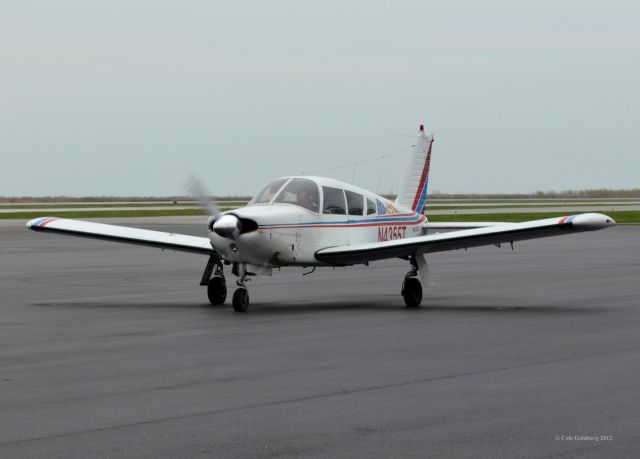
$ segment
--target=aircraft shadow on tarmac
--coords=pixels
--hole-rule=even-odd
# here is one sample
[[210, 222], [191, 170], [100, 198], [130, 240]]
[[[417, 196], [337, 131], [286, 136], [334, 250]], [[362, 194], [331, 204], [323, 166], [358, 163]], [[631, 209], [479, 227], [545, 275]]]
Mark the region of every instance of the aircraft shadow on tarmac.
[[437, 304], [431, 305], [424, 305], [418, 308], [407, 308], [400, 303], [375, 304], [359, 302], [344, 302], [338, 303], [324, 302], [322, 303], [289, 303], [285, 304], [273, 303], [265, 303], [256, 306], [249, 311], [248, 315], [265, 314], [276, 314], [307, 313], [333, 311], [345, 311], [382, 312], [394, 311], [400, 313], [421, 314], [436, 313], [454, 313], [458, 314], [481, 313], [491, 313], [504, 314], [511, 313], [538, 314], [585, 313], [602, 312], [605, 308], [586, 308], [578, 306], [561, 305], [563, 306], [545, 305], [516, 306], [466, 305], [462, 306]]
[[[482, 313], [507, 314], [584, 314], [605, 312], [611, 308], [604, 306], [583, 306], [561, 305], [551, 303], [547, 305], [534, 304], [515, 306], [504, 306], [484, 304], [466, 305], [445, 304], [437, 303], [424, 305], [418, 308], [407, 308], [399, 302], [375, 303], [359, 301], [344, 301], [340, 302], [313, 302], [287, 303], [267, 302], [254, 305], [248, 313], [240, 316], [248, 316], [281, 314], [314, 313], [333, 311], [337, 313], [341, 311], [384, 312], [392, 312], [417, 314], [432, 313], [452, 313], [459, 314]], [[214, 314], [233, 312], [231, 305], [213, 306], [207, 303], [189, 303], [181, 304], [174, 302], [84, 302], [67, 302], [33, 303], [34, 306], [52, 308], [83, 308], [126, 309], [137, 310], [158, 309], [173, 310], [180, 312], [186, 309], [195, 310], [207, 310]]]

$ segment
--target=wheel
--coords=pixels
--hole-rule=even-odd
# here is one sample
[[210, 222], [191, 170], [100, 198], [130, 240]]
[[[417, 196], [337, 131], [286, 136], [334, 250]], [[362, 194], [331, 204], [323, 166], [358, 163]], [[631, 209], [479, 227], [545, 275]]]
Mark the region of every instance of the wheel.
[[208, 299], [212, 305], [220, 305], [224, 303], [226, 299], [227, 292], [225, 280], [223, 276], [213, 276], [209, 281], [207, 289]]
[[239, 287], [234, 293], [232, 302], [233, 304], [234, 311], [239, 312], [246, 312], [249, 307], [249, 295], [247, 289], [243, 287]]
[[411, 307], [416, 307], [420, 305], [422, 298], [422, 288], [421, 284], [418, 279], [413, 277], [405, 280], [403, 284], [402, 293], [406, 306]]

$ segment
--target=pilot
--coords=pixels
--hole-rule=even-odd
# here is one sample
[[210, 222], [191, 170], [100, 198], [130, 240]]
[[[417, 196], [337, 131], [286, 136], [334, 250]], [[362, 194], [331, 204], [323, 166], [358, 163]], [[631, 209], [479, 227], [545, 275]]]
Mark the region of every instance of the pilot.
[[298, 190], [297, 197], [297, 203], [301, 206], [313, 211], [317, 211], [318, 205], [314, 201], [312, 196], [308, 189], [302, 189]]

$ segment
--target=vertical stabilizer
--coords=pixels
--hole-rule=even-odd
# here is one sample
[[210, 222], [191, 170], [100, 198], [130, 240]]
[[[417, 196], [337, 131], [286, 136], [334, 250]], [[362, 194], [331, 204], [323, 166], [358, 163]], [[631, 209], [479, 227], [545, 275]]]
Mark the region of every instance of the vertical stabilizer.
[[426, 135], [423, 125], [420, 125], [419, 133], [411, 161], [405, 175], [396, 200], [397, 205], [422, 213], [426, 202], [431, 154], [433, 139], [433, 135]]

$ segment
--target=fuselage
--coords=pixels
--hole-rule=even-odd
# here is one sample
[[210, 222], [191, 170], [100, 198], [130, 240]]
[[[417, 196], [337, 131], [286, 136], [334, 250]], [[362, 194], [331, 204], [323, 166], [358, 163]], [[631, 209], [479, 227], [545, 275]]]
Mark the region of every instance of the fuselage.
[[272, 267], [293, 265], [302, 266], [324, 265], [315, 256], [316, 252], [323, 248], [406, 238], [423, 235], [422, 226], [426, 220], [425, 216], [409, 209], [402, 208], [384, 197], [358, 187], [328, 178], [303, 176], [278, 179], [265, 187], [247, 206], [227, 212], [242, 220], [250, 222], [249, 231], [243, 233], [233, 240], [221, 236], [212, 230], [213, 221], [209, 221], [209, 236], [216, 251], [227, 261]]

